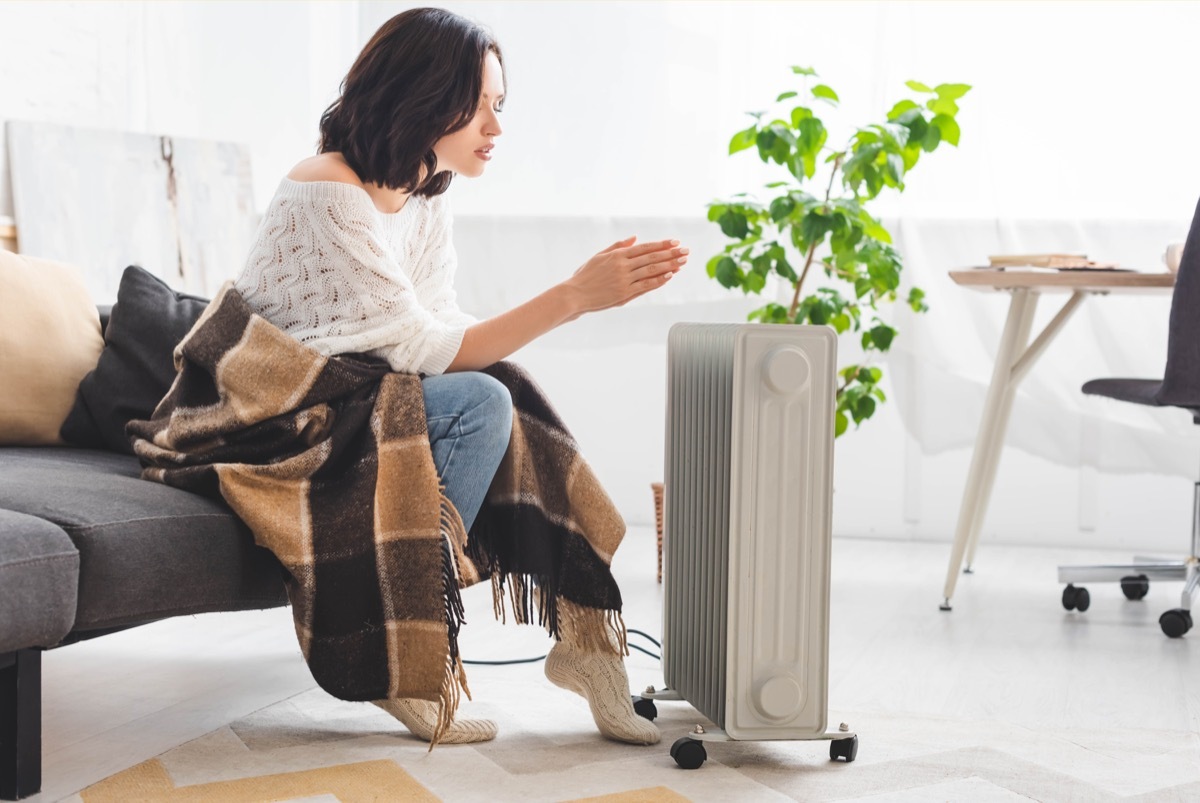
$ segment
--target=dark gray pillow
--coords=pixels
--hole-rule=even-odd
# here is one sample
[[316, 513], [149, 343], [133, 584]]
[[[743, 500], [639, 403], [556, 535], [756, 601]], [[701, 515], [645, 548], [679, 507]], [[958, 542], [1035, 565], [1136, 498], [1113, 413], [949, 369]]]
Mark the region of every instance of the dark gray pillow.
[[74, 404], [60, 430], [61, 437], [70, 443], [132, 454], [132, 448], [124, 432], [126, 422], [135, 419], [148, 419], [174, 380], [173, 350], [191, 328], [210, 300], [175, 291], [157, 277], [138, 266], [132, 265], [125, 269], [105, 332], [105, 344], [96, 367], [81, 380]]

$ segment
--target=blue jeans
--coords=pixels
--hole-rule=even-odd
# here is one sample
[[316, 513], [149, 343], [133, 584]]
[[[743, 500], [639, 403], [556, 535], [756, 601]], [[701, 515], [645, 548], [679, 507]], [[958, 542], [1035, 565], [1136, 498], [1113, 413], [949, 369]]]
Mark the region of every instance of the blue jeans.
[[455, 372], [455, 373], [421, 377], [429, 436], [434, 463], [445, 489], [445, 493], [458, 511], [468, 532], [471, 528], [509, 444], [513, 417], [513, 402], [508, 388], [497, 379], [481, 372]]

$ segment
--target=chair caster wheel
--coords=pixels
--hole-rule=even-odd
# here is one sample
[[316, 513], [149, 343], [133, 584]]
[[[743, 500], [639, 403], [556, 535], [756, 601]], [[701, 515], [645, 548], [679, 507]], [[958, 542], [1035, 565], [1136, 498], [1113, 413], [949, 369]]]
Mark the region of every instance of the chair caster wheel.
[[1145, 574], [1134, 576], [1128, 576], [1121, 579], [1120, 583], [1122, 591], [1127, 599], [1132, 600], [1141, 600], [1148, 594], [1149, 588], [1149, 579]]
[[854, 761], [857, 755], [858, 743], [858, 738], [856, 734], [855, 736], [849, 738], [830, 741], [830, 760], [836, 760], [841, 759], [848, 763]]
[[670, 751], [678, 766], [684, 769], [697, 769], [703, 764], [707, 757], [706, 750], [701, 742], [684, 736], [675, 741]]
[[644, 718], [650, 721], [654, 721], [657, 716], [657, 709], [653, 700], [634, 695], [632, 695], [632, 702], [635, 713]]
[[1194, 625], [1190, 611], [1180, 608], [1165, 611], [1160, 617], [1159, 624], [1164, 634], [1171, 638], [1179, 638], [1186, 634]]
[[1083, 612], [1087, 610], [1090, 606], [1090, 594], [1086, 588], [1082, 587], [1076, 587], [1072, 584], [1068, 584], [1062, 594], [1062, 603], [1064, 608], [1069, 611], [1076, 610]]

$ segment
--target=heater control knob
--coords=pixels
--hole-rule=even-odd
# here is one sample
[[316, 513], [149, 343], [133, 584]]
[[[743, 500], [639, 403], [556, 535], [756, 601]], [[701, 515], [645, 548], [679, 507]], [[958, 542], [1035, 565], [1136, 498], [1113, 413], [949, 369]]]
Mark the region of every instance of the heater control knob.
[[779, 394], [792, 395], [803, 389], [808, 382], [810, 373], [808, 359], [802, 351], [794, 346], [781, 346], [774, 349], [767, 355], [764, 366], [765, 379], [770, 388]]
[[758, 685], [755, 697], [755, 705], [767, 719], [782, 720], [794, 716], [801, 707], [803, 694], [800, 686], [793, 677], [784, 675], [769, 678]]

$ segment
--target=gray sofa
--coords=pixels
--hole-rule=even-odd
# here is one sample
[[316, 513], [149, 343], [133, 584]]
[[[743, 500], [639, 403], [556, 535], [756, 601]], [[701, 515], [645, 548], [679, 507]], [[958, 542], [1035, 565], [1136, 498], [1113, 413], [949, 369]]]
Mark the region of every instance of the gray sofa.
[[[39, 792], [41, 784], [41, 651], [170, 617], [205, 612], [270, 608], [286, 604], [282, 568], [270, 553], [254, 545], [251, 533], [222, 503], [140, 478], [140, 465], [134, 456], [84, 447], [0, 447], [0, 799], [13, 800]], [[101, 326], [107, 325], [109, 308], [101, 307]]]

